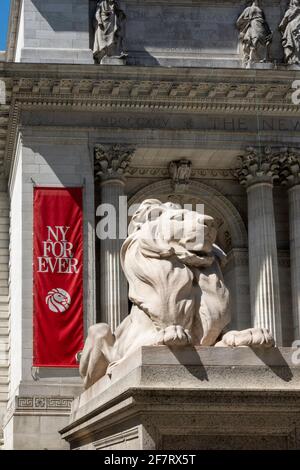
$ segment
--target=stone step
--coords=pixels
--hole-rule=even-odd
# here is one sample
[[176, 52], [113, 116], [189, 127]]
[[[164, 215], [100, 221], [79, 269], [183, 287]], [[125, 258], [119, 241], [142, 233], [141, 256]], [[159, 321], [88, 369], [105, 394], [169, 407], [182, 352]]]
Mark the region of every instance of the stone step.
[[1, 392], [0, 390], [0, 402], [7, 402], [8, 398], [8, 391], [6, 392]]
[[3, 362], [8, 362], [9, 359], [8, 354], [8, 349], [4, 351], [1, 351], [0, 349], [0, 362], [5, 363]]
[[2, 325], [2, 322], [0, 322], [0, 349], [1, 351], [1, 347], [3, 344], [3, 338], [1, 338], [1, 336], [3, 337], [7, 337], [8, 333], [8, 325]]
[[5, 231], [4, 229], [2, 230], [3, 227], [5, 227], [5, 225], [0, 225], [0, 240], [9, 240], [9, 232], [8, 227]]
[[8, 318], [1, 318], [0, 316], [0, 328], [4, 328], [8, 329], [9, 327], [9, 322]]
[[5, 249], [9, 252], [9, 240], [0, 240], [0, 248], [4, 248]]
[[6, 376], [2, 377], [0, 375], [0, 386], [5, 386], [5, 385], [7, 386], [9, 382], [8, 377], [4, 377]]
[[2, 338], [0, 335], [0, 351], [4, 353], [7, 353], [9, 351], [8, 336], [7, 334], [7, 337], [2, 336]]

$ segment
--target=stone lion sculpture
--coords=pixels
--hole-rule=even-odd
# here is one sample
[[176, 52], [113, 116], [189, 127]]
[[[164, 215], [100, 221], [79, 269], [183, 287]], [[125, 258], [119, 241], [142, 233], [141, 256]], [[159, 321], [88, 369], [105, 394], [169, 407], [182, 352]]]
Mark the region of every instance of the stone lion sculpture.
[[154, 345], [166, 345], [170, 347], [195, 346], [274, 346], [274, 340], [266, 329], [251, 329], [240, 332], [234, 331], [228, 332], [222, 337], [223, 330], [230, 323], [229, 293], [224, 283], [221, 268], [226, 259], [225, 253], [215, 244], [217, 233], [214, 219], [194, 211], [186, 210], [175, 204], [169, 203], [164, 204], [157, 200], [146, 200], [140, 206], [133, 216], [128, 230], [129, 234], [121, 249], [121, 260], [123, 269], [129, 284], [129, 298], [133, 304], [131, 312], [113, 333], [108, 324], [98, 324], [91, 327], [81, 356], [80, 373], [84, 381], [85, 388], [89, 387], [141, 346]]

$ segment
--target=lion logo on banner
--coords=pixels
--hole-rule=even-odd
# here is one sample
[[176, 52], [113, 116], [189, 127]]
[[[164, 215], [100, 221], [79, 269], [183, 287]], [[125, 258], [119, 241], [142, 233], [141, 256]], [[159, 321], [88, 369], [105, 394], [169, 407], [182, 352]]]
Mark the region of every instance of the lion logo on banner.
[[61, 288], [55, 288], [48, 292], [48, 293], [46, 297], [46, 303], [51, 311], [57, 313], [62, 313], [66, 311], [69, 307], [71, 303], [71, 298], [68, 292]]

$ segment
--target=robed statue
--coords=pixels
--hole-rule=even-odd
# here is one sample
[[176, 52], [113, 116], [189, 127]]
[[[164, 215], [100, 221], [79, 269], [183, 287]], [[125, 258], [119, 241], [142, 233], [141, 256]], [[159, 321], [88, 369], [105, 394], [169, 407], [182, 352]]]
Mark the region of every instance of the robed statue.
[[279, 29], [282, 35], [282, 43], [284, 51], [285, 60], [286, 64], [292, 65], [295, 64], [300, 64], [300, 0], [291, 0], [290, 4], [288, 8], [282, 21], [279, 26]]
[[124, 26], [126, 16], [119, 6], [118, 2], [115, 0], [100, 0], [97, 4], [94, 20], [94, 25], [95, 33], [93, 54], [96, 61], [100, 63], [104, 56], [113, 57], [124, 58], [126, 55], [123, 50]]
[[[237, 27], [240, 32], [240, 38], [243, 48], [243, 61], [245, 66], [249, 68], [251, 64], [258, 61], [265, 62], [269, 62], [269, 51], [272, 40], [272, 33], [266, 20], [264, 12], [260, 7], [259, 0], [254, 0], [252, 5], [246, 8], [238, 19], [237, 22]], [[259, 61], [259, 49], [264, 48], [264, 57]]]

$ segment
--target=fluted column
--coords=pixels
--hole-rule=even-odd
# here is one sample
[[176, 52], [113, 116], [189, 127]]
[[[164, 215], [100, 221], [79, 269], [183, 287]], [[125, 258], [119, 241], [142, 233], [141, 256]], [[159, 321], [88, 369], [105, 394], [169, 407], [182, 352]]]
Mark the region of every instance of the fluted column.
[[300, 163], [300, 156], [293, 151], [285, 150], [282, 154], [280, 177], [282, 184], [288, 186], [289, 212], [289, 226], [290, 248], [291, 272], [292, 301], [293, 309], [293, 319], [294, 339], [296, 340], [300, 339]]
[[125, 174], [134, 150], [124, 145], [118, 145], [104, 146], [103, 145], [95, 147], [95, 174], [101, 194], [101, 202], [97, 210], [96, 216], [102, 216], [102, 219], [97, 226], [97, 234], [100, 239], [100, 293], [101, 321], [107, 323], [111, 326], [113, 331], [128, 314], [128, 299], [127, 282], [121, 267], [120, 258], [120, 250], [126, 234], [127, 224], [127, 215], [126, 206], [124, 199]]
[[248, 199], [248, 227], [250, 294], [252, 323], [253, 327], [263, 327], [268, 329], [273, 335], [278, 346], [282, 344], [282, 335], [278, 265], [273, 196], [273, 180], [278, 177], [278, 165], [270, 150], [258, 154], [254, 149], [250, 149], [245, 157], [241, 158], [240, 167], [237, 172], [240, 183], [246, 186]]

